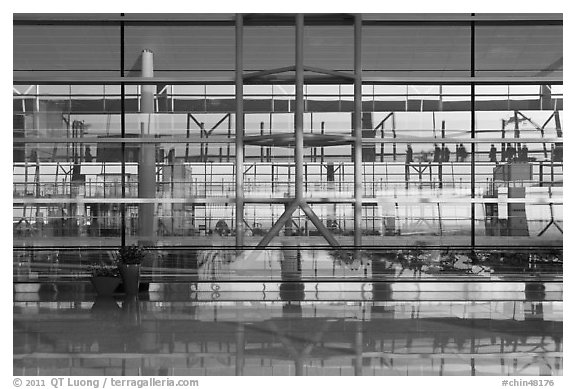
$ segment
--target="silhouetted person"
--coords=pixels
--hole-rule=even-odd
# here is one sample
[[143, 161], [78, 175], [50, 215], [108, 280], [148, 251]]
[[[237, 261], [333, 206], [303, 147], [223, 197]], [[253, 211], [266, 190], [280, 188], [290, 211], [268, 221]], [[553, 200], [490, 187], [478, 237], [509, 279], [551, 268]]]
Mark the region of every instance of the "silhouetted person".
[[172, 147], [172, 149], [170, 149], [167, 157], [168, 163], [169, 164], [174, 164], [175, 160], [175, 151]]
[[490, 162], [497, 162], [497, 150], [494, 144], [491, 144], [491, 147], [489, 153], [489, 158]]
[[96, 207], [91, 207], [91, 214], [90, 235], [93, 236], [99, 236], [99, 231], [98, 212], [98, 208]]
[[90, 147], [88, 146], [87, 145], [85, 150], [84, 157], [85, 162], [91, 162], [93, 161], [93, 157], [91, 153]]
[[448, 147], [447, 146], [443, 146], [442, 151], [442, 161], [445, 162], [449, 162], [450, 160], [450, 151]]
[[526, 144], [524, 144], [521, 149], [519, 153], [520, 158], [518, 158], [522, 161], [527, 162], [528, 160], [528, 149]]
[[406, 155], [406, 163], [410, 163], [413, 162], [413, 151], [411, 145], [409, 145], [407, 146]]
[[515, 147], [514, 147], [509, 143], [507, 144], [506, 155], [507, 158], [506, 158], [508, 162], [512, 162], [516, 157], [517, 152], [516, 151]]
[[467, 156], [467, 152], [466, 149], [462, 143], [458, 146], [457, 153], [457, 160], [461, 161], [459, 162], [464, 162]]
[[433, 158], [433, 162], [441, 162], [442, 158], [442, 151], [438, 145], [436, 144], [434, 144], [434, 151]]
[[156, 162], [159, 163], [163, 163], [165, 159], [164, 153], [164, 149], [162, 148], [160, 148], [156, 150]]

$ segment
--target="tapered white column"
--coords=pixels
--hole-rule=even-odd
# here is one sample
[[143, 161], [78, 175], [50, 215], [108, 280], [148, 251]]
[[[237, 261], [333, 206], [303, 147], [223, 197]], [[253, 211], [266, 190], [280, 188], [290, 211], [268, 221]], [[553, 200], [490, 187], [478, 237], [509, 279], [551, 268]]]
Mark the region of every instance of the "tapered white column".
[[[147, 199], [156, 197], [155, 164], [156, 160], [155, 149], [155, 144], [151, 143], [142, 143], [140, 147], [138, 178], [138, 189], [139, 197]], [[154, 98], [156, 90], [156, 86], [152, 84], [148, 84], [141, 87], [141, 103], [140, 107], [141, 115], [140, 129], [142, 138], [153, 137], [154, 122], [153, 118], [154, 112]], [[155, 204], [151, 203], [139, 204], [139, 242], [147, 245], [153, 243], [156, 237], [156, 224], [154, 218], [154, 214]], [[153, 53], [147, 49], [142, 52], [142, 77], [149, 78], [154, 77], [153, 64]]]

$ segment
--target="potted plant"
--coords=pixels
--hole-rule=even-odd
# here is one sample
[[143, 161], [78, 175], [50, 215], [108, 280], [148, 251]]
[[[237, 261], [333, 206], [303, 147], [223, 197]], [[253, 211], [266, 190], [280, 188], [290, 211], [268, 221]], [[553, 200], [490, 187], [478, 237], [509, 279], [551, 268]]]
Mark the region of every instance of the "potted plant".
[[120, 273], [117, 264], [113, 263], [113, 264], [98, 263], [90, 266], [91, 278], [91, 282], [95, 289], [97, 294], [101, 296], [111, 296], [114, 292], [121, 282]]
[[141, 246], [131, 245], [133, 246], [125, 246], [120, 248], [117, 252], [117, 260], [119, 264], [118, 267], [121, 275], [125, 293], [129, 295], [137, 295], [139, 290], [140, 272], [141, 264], [147, 254], [147, 249]]

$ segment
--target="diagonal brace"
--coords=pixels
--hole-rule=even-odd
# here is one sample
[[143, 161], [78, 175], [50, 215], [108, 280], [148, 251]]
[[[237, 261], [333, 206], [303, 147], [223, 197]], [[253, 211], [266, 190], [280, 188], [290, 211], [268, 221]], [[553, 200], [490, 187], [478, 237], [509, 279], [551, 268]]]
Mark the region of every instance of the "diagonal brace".
[[304, 70], [316, 73], [328, 75], [339, 78], [350, 79], [354, 80], [355, 76], [355, 75], [344, 72], [332, 70], [321, 68], [306, 66], [304, 66]]
[[340, 247], [339, 243], [310, 207], [305, 201], [297, 202], [299, 201], [293, 201], [288, 207], [258, 244], [255, 249], [260, 249], [266, 247], [285, 225], [289, 220], [296, 209], [301, 208], [306, 215], [330, 245], [336, 248]]
[[295, 70], [295, 66], [288, 66], [286, 67], [276, 68], [272, 69], [254, 72], [244, 75], [243, 79], [246, 80], [253, 78], [256, 78], [275, 74], [287, 72]]
[[300, 202], [300, 207], [308, 217], [318, 230], [328, 242], [331, 246], [336, 247], [340, 247], [339, 243], [332, 234], [327, 228], [321, 221], [308, 204], [304, 201]]
[[270, 242], [280, 231], [284, 226], [298, 207], [298, 201], [293, 201], [286, 209], [282, 215], [278, 219], [272, 227], [261, 240], [256, 247], [258, 249], [266, 247]]
[[207, 136], [211, 135], [215, 129], [227, 119], [230, 117], [230, 113], [227, 113], [208, 131], [205, 131]]

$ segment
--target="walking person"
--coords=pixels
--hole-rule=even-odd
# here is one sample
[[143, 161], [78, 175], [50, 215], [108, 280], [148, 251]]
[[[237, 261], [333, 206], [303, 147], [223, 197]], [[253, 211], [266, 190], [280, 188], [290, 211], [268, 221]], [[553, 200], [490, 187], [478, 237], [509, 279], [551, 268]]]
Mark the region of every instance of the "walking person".
[[442, 161], [445, 162], [449, 162], [450, 160], [450, 151], [448, 147], [449, 146], [443, 146], [442, 151]]
[[434, 144], [434, 151], [433, 158], [433, 162], [441, 162], [442, 160], [442, 151], [438, 145], [436, 144]]
[[490, 162], [497, 163], [497, 150], [494, 144], [491, 144], [491, 147], [489, 153], [489, 158]]
[[169, 151], [167, 158], [168, 163], [169, 165], [173, 165], [175, 162], [175, 149], [173, 148], [172, 147]]
[[512, 162], [516, 157], [516, 149], [510, 144], [512, 143], [508, 143], [507, 146], [506, 152], [507, 162]]
[[460, 153], [460, 161], [463, 162], [464, 162], [467, 157], [468, 151], [467, 153], [466, 149], [462, 143], [459, 145]]
[[521, 149], [519, 154], [520, 156], [520, 160], [526, 162], [528, 162], [528, 149], [526, 144], [524, 144]]
[[406, 151], [406, 164], [413, 162], [413, 151], [411, 145], [408, 145]]
[[88, 146], [87, 145], [85, 150], [84, 157], [85, 162], [91, 162], [93, 161], [93, 157], [91, 153], [90, 147]]

